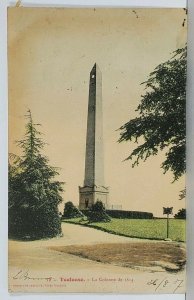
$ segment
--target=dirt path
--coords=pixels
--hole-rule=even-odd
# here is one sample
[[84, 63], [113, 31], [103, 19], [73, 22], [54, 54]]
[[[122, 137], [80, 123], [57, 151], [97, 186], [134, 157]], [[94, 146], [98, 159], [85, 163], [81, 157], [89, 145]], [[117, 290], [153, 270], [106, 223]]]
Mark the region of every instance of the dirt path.
[[[177, 274], [170, 274], [161, 271], [161, 267], [151, 271], [147, 269], [141, 270], [111, 265], [93, 261], [73, 255], [52, 250], [52, 247], [59, 247], [71, 245], [90, 245], [110, 243], [121, 243], [146, 242], [151, 243], [149, 240], [133, 239], [110, 234], [99, 230], [71, 224], [63, 223], [62, 226], [64, 237], [45, 240], [25, 242], [15, 241], [9, 241], [9, 281], [10, 291], [18, 292], [22, 291], [35, 292], [43, 292], [47, 291], [54, 292], [104, 292], [153, 293], [153, 292], [164, 293], [174, 292], [180, 293], [184, 291], [184, 271]], [[157, 241], [154, 243], [161, 243]]]

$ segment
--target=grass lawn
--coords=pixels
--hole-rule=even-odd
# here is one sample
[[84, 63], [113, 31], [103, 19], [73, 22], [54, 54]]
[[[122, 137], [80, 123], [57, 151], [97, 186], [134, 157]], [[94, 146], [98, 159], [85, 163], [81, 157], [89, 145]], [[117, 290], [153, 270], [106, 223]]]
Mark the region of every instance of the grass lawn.
[[[95, 228], [101, 230], [116, 234], [121, 235], [132, 237], [144, 238], [153, 239], [160, 239], [162, 240], [166, 238], [167, 224], [166, 219], [120, 219], [112, 218], [110, 222], [104, 223], [106, 222], [90, 223], [84, 221], [79, 218], [73, 219], [67, 219], [62, 221], [69, 222]], [[175, 241], [185, 241], [185, 220], [171, 219], [169, 221], [169, 238]]]

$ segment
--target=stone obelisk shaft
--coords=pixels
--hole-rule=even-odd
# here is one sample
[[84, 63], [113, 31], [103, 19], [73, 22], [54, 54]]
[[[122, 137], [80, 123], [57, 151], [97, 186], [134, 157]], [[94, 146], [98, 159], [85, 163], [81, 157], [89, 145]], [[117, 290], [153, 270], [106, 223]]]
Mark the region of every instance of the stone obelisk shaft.
[[95, 202], [100, 201], [104, 204], [104, 208], [108, 208], [108, 197], [109, 191], [108, 187], [104, 187], [104, 169], [103, 146], [103, 124], [102, 101], [102, 76], [99, 68], [96, 63], [92, 69], [90, 73], [89, 91], [88, 112], [86, 142], [85, 167], [85, 171], [84, 186], [79, 188], [79, 207], [81, 210], [90, 209]]
[[95, 64], [92, 69], [90, 73], [89, 95], [88, 108], [87, 131], [86, 144], [85, 167], [85, 173], [84, 186], [104, 186], [104, 168], [103, 145], [103, 124], [102, 101], [102, 77], [101, 72], [97, 64]]

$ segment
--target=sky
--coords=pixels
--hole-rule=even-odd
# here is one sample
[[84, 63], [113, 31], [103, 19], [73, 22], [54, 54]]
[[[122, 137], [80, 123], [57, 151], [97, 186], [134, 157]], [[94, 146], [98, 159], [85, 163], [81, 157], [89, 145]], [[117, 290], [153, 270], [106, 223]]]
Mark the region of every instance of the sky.
[[179, 192], [185, 187], [185, 180], [184, 176], [174, 183], [170, 172], [164, 175], [160, 166], [164, 159], [165, 152], [150, 158], [145, 162], [140, 163], [138, 167], [132, 168], [131, 161], [124, 161], [136, 144], [126, 142], [118, 143], [120, 132], [117, 128], [138, 115], [136, 109], [145, 91], [141, 82], [145, 81], [157, 65], [169, 59], [173, 51], [185, 45], [186, 39], [186, 25], [182, 26], [185, 15], [184, 9], [116, 9], [108, 9], [26, 8], [8, 8], [8, 56], [9, 108], [9, 152], [21, 154], [14, 141], [22, 138], [24, 134], [25, 116], [27, 109], [31, 110], [34, 121], [42, 124], [43, 139], [48, 143], [43, 152], [48, 156], [52, 166], [61, 167], [58, 179], [65, 182], [62, 209], [64, 202], [71, 201], [78, 206], [79, 198], [78, 186], [83, 186], [84, 174], [89, 74], [96, 61], [102, 73], [103, 112], [105, 184], [110, 187], [110, 204], [121, 204], [124, 209], [146, 211], [151, 212], [156, 216], [162, 216], [164, 206], [173, 206], [174, 213], [186, 205], [184, 200], [179, 200]]

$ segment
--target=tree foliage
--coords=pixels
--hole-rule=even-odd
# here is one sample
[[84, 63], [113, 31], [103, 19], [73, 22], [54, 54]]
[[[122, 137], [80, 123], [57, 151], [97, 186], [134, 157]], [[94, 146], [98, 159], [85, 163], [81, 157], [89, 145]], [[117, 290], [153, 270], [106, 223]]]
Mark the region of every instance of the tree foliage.
[[145, 86], [145, 93], [142, 97], [141, 101], [136, 110], [139, 114], [139, 116], [131, 120], [119, 128], [121, 130], [119, 142], [128, 141], [133, 141], [139, 145], [137, 146], [126, 159], [126, 160], [135, 158], [132, 166], [138, 165], [140, 160], [146, 161], [145, 160], [152, 155], [157, 155], [159, 150], [165, 150], [165, 159], [161, 166], [165, 173], [170, 170], [172, 171], [175, 180], [185, 173], [186, 166], [185, 157], [186, 131], [186, 47], [184, 47], [175, 51], [173, 57], [168, 61], [157, 66], [153, 72], [149, 75], [149, 79], [143, 83]]
[[66, 219], [71, 218], [82, 217], [84, 216], [82, 212], [77, 208], [74, 205], [71, 201], [69, 201], [65, 203], [64, 209], [63, 218], [68, 218]]
[[180, 191], [179, 198], [179, 200], [184, 200], [182, 199], [186, 198], [186, 188], [184, 188], [184, 189]]
[[30, 110], [29, 110], [26, 116], [27, 118], [27, 123], [25, 127], [26, 131], [23, 139], [16, 142], [22, 151], [21, 157], [11, 154], [9, 161], [9, 235], [19, 238], [24, 238], [35, 239], [55, 236], [61, 233], [61, 223], [58, 210], [58, 205], [62, 200], [61, 192], [63, 191], [63, 183], [53, 179], [58, 173], [57, 169], [48, 165], [49, 159], [41, 154], [41, 152], [45, 144], [41, 137], [41, 132], [37, 129], [40, 125], [33, 122], [32, 116]]
[[178, 213], [174, 215], [174, 218], [177, 219], [186, 219], [186, 210], [187, 209], [183, 208], [181, 209], [177, 212]]
[[89, 222], [109, 222], [111, 219], [106, 212], [103, 204], [101, 200], [100, 202], [99, 200], [95, 202], [92, 206], [89, 212], [88, 217]]

